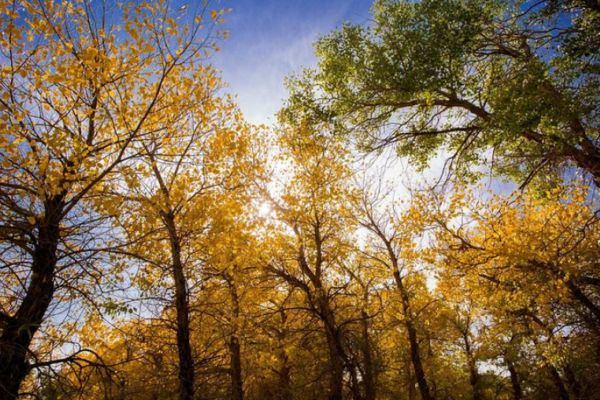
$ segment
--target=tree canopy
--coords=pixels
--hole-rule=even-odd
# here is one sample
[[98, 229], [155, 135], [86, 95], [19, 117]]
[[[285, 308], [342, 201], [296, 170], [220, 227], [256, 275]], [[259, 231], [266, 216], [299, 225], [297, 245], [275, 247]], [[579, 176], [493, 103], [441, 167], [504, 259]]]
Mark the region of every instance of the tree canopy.
[[[289, 78], [289, 95], [272, 125], [249, 124], [211, 59], [216, 50], [228, 51], [223, 21], [229, 11], [207, 1], [182, 4], [168, 1], [0, 0], [0, 400], [150, 399], [477, 400], [594, 400], [600, 392], [600, 151], [598, 123], [600, 5], [594, 0], [505, 1], [501, 0], [377, 0], [372, 6], [372, 20], [361, 25], [347, 23], [315, 43], [318, 64]], [[421, 174], [440, 157], [447, 159], [442, 186]], [[402, 173], [380, 157], [388, 147], [411, 167]], [[414, 184], [399, 184], [407, 175]]]

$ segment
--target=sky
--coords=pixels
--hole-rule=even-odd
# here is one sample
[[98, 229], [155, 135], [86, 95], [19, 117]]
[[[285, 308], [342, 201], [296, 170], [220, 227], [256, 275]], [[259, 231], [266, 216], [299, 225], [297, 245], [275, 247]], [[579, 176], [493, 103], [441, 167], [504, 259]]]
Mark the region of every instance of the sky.
[[229, 85], [228, 92], [237, 95], [237, 102], [249, 122], [271, 124], [274, 119], [274, 114], [281, 106], [286, 94], [284, 83], [285, 77], [301, 71], [303, 67], [314, 66], [316, 62], [312, 45], [317, 38], [326, 34], [339, 27], [346, 21], [363, 24], [369, 20], [369, 10], [373, 0], [217, 0], [217, 7], [222, 8], [232, 8], [231, 12], [225, 16], [224, 28], [229, 30], [230, 37], [221, 44], [221, 50], [213, 59], [214, 65], [221, 70], [224, 81]]
[[[237, 97], [237, 102], [247, 121], [256, 124], [272, 124], [275, 119], [274, 115], [281, 107], [286, 97], [285, 78], [295, 73], [300, 73], [304, 67], [316, 66], [313, 44], [317, 39], [341, 27], [344, 22], [368, 24], [370, 20], [370, 9], [374, 0], [213, 0], [210, 7], [232, 9], [225, 17], [224, 29], [229, 31], [229, 38], [220, 44], [221, 51], [212, 57], [212, 62], [221, 72], [222, 78], [228, 86], [227, 91]], [[398, 187], [396, 196], [401, 197], [409, 195], [405, 188], [425, 183], [434, 184], [441, 176], [446, 155], [442, 154], [430, 162], [430, 168], [419, 174], [406, 161], [389, 154], [376, 161], [373, 168], [383, 174], [390, 185]], [[512, 190], [514, 185], [507, 185], [495, 180], [488, 183], [501, 192]]]

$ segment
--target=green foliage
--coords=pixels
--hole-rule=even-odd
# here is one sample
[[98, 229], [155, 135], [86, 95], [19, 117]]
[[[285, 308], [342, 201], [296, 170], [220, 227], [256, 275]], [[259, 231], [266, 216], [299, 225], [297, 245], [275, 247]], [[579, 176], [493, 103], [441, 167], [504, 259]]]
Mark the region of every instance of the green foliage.
[[472, 177], [473, 167], [485, 164], [499, 174], [527, 181], [541, 171], [555, 173], [559, 166], [574, 165], [599, 180], [600, 152], [596, 141], [598, 124], [598, 41], [595, 35], [600, 13], [583, 2], [553, 2], [535, 5], [525, 2], [451, 0], [426, 0], [418, 2], [381, 0], [373, 4], [373, 26], [346, 25], [317, 41], [318, 68], [290, 81], [290, 96], [284, 116], [293, 113], [334, 121], [339, 133], [355, 135], [363, 150], [371, 151], [389, 145], [395, 145], [399, 155], [407, 157], [421, 170], [441, 149], [450, 155], [451, 165], [462, 179]]

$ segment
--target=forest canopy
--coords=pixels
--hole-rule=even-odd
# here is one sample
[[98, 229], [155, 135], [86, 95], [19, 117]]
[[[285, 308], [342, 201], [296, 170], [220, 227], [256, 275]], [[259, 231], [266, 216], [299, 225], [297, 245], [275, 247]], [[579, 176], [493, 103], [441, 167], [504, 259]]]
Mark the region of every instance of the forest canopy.
[[288, 93], [273, 124], [250, 124], [214, 64], [215, 52], [228, 52], [225, 22], [234, 11], [215, 1], [181, 3], [164, 0], [125, 2], [109, 0], [0, 0], [0, 400], [151, 399], [477, 400], [600, 399], [600, 128], [600, 3], [596, 0], [375, 0], [368, 22], [346, 23], [315, 41], [315, 67], [298, 66], [286, 82]]

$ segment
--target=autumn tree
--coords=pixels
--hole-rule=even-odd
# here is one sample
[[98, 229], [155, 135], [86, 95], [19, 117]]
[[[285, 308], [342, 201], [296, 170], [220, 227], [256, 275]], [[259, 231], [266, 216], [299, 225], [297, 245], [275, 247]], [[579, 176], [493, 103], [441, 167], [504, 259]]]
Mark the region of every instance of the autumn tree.
[[[420, 216], [432, 222], [439, 229], [434, 252], [444, 273], [460, 277], [463, 287], [479, 300], [479, 308], [489, 317], [494, 344], [509, 370], [515, 397], [523, 396], [522, 380], [514, 366], [523, 359], [537, 359], [542, 368], [533, 379], [545, 376], [553, 388], [549, 391], [560, 398], [584, 396], [582, 386], [591, 391], [594, 386], [590, 380], [590, 371], [584, 368], [576, 372], [577, 358], [584, 356], [571, 348], [573, 344], [586, 339], [594, 348], [598, 342], [597, 302], [598, 290], [594, 265], [598, 249], [595, 206], [586, 199], [585, 191], [579, 188], [552, 191], [544, 198], [523, 194], [505, 198], [497, 196], [483, 204], [475, 200], [472, 195], [459, 192], [448, 200], [445, 207], [434, 206], [437, 202], [422, 198]], [[597, 365], [597, 350], [591, 350], [585, 364]], [[523, 356], [530, 345], [532, 350], [527, 356]]]
[[227, 207], [232, 211], [244, 187], [242, 171], [248, 172], [252, 167], [248, 152], [248, 129], [231, 101], [214, 95], [219, 88], [212, 68], [195, 66], [195, 70], [175, 78], [184, 85], [166, 93], [162, 99], [172, 98], [178, 108], [169, 110], [162, 126], [134, 144], [139, 148], [139, 157], [132, 163], [124, 163], [120, 169], [122, 180], [114, 195], [108, 195], [100, 201], [100, 208], [109, 210], [118, 204], [120, 208], [115, 213], [120, 225], [126, 232], [127, 249], [123, 255], [136, 259], [147, 266], [143, 285], [161, 286], [157, 278], [166, 272], [170, 279], [168, 289], [174, 291], [173, 302], [176, 318], [176, 337], [179, 359], [180, 399], [194, 398], [194, 376], [195, 362], [190, 340], [190, 286], [197, 286], [204, 278], [204, 265], [211, 252], [220, 244], [215, 241], [206, 249], [206, 232], [210, 227], [223, 225], [221, 208]]
[[[221, 348], [226, 350], [223, 356], [223, 370], [229, 378], [228, 390], [224, 391], [230, 399], [244, 400], [246, 377], [251, 374], [243, 368], [248, 365], [253, 350], [249, 349], [251, 342], [260, 336], [259, 331], [253, 324], [261, 317], [259, 305], [264, 301], [265, 290], [261, 286], [258, 277], [261, 247], [257, 238], [255, 226], [258, 222], [251, 206], [248, 187], [237, 193], [227, 193], [223, 199], [207, 233], [206, 243], [205, 284], [206, 299], [214, 306], [205, 309], [211, 316], [211, 325], [219, 331], [221, 336]], [[247, 172], [251, 171], [250, 164], [242, 168]], [[247, 350], [246, 358], [242, 353]]]
[[[275, 239], [276, 250], [267, 263], [267, 270], [277, 278], [304, 294], [305, 308], [320, 321], [328, 350], [329, 399], [342, 399], [344, 392], [344, 376], [347, 371], [352, 377], [354, 373], [348, 354], [347, 334], [339, 310], [340, 304], [337, 300], [343, 292], [348, 280], [340, 269], [348, 250], [347, 244], [350, 239], [349, 221], [344, 217], [347, 200], [352, 192], [348, 184], [349, 170], [342, 160], [345, 153], [339, 142], [320, 133], [308, 124], [288, 126], [280, 137], [283, 156], [293, 167], [291, 175], [280, 199], [272, 199], [278, 218], [287, 227]], [[352, 386], [356, 390], [356, 381]]]
[[[79, 270], [98, 244], [93, 238], [97, 220], [87, 203], [88, 198], [102, 195], [104, 182], [111, 179], [120, 164], [139, 155], [139, 141], [165, 127], [167, 112], [178, 108], [185, 82], [181, 79], [200, 62], [211, 48], [214, 36], [212, 19], [202, 25], [203, 8], [189, 11], [171, 8], [165, 1], [123, 6], [116, 3], [3, 1], [0, 5], [2, 63], [0, 90], [1, 145], [2, 285], [0, 352], [0, 399], [15, 399], [24, 379], [33, 368], [52, 360], [38, 360], [33, 344], [36, 334], [47, 318], [49, 308], [61, 292], [78, 290], [76, 281], [62, 286], [63, 277]], [[165, 95], [179, 90], [180, 96]]]
[[410, 222], [394, 214], [393, 207], [387, 212], [377, 211], [377, 203], [381, 204], [385, 200], [365, 191], [357, 202], [357, 220], [376, 240], [375, 245], [365, 252], [366, 256], [379, 263], [386, 269], [393, 280], [401, 300], [403, 317], [410, 349], [410, 357], [421, 397], [428, 400], [434, 398], [426, 375], [420, 347], [421, 342], [418, 336], [416, 321], [419, 317], [412, 298], [415, 294], [407, 283], [407, 274], [419, 273], [417, 261], [414, 256], [415, 246], [413, 242], [413, 235], [415, 231], [410, 229]]

